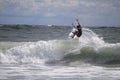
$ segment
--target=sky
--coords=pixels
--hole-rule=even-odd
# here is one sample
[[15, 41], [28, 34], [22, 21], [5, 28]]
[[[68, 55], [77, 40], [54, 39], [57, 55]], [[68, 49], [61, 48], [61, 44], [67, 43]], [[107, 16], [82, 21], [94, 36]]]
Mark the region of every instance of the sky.
[[42, 25], [70, 25], [75, 22], [76, 19], [79, 19], [79, 22], [84, 26], [120, 26], [120, 0], [0, 0], [0, 24], [25, 24]]

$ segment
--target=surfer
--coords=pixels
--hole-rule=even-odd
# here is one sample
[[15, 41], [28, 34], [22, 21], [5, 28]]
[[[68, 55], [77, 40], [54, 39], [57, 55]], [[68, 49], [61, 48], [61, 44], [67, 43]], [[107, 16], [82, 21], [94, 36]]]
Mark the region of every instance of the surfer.
[[76, 19], [77, 23], [76, 27], [72, 22], [72, 26], [75, 28], [72, 33], [74, 34], [74, 36], [72, 36], [73, 39], [75, 35], [78, 37], [80, 37], [82, 34], [82, 28], [78, 20], [79, 19]]

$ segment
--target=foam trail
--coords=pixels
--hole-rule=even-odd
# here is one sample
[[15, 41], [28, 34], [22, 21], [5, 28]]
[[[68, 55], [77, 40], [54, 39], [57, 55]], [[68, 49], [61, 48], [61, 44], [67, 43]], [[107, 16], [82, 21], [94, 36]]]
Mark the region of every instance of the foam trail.
[[99, 38], [97, 34], [96, 34], [91, 30], [87, 28], [83, 28], [83, 34], [79, 39], [79, 41], [81, 44], [88, 45], [95, 47], [101, 46], [105, 44], [104, 40], [101, 38]]

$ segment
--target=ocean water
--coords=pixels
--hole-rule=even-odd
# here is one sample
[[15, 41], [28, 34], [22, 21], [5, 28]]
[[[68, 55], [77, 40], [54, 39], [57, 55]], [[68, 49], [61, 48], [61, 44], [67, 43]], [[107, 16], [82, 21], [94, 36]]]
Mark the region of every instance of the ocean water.
[[0, 80], [120, 80], [120, 28], [118, 27], [83, 27], [82, 29], [83, 33], [81, 37], [76, 39], [69, 39], [68, 36], [69, 32], [73, 29], [69, 26], [55, 26], [33, 25], [0, 25]]

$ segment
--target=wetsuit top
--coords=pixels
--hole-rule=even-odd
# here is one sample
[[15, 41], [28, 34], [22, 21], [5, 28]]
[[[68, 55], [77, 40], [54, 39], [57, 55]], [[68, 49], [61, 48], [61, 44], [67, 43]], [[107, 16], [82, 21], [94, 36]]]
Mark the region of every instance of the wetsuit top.
[[79, 37], [82, 35], [82, 30], [80, 25], [77, 26], [77, 30], [78, 30], [76, 34], [78, 38]]

